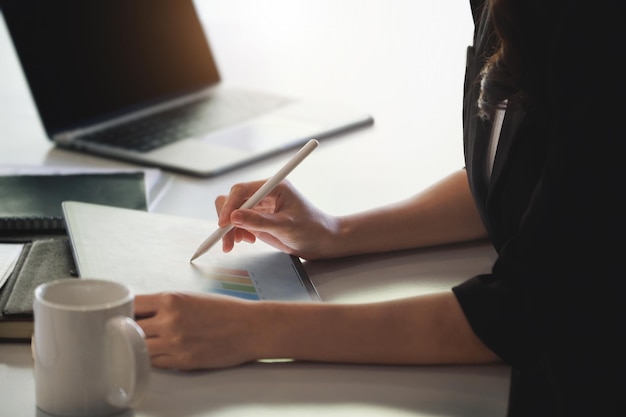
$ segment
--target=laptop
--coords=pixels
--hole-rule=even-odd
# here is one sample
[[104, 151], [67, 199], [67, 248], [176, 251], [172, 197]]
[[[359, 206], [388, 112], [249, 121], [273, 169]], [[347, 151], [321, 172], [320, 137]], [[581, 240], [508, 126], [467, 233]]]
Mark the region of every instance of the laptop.
[[47, 136], [60, 147], [202, 177], [209, 177], [301, 145], [313, 137], [318, 139], [373, 124], [370, 114], [325, 103], [317, 103], [224, 85], [204, 29], [192, 0], [0, 0], [4, 18]]

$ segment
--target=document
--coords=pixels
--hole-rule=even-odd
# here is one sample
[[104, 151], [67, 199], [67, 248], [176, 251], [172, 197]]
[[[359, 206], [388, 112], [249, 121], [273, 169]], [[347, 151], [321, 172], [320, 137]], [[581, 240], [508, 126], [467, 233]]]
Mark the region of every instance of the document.
[[0, 243], [0, 290], [2, 288], [13, 271], [16, 265], [22, 250], [23, 250], [25, 244], [4, 243]]
[[66, 224], [79, 277], [87, 279], [92, 278], [118, 281], [129, 285], [136, 294], [169, 291], [184, 291], [223, 294], [253, 300], [313, 301], [319, 298], [299, 259], [279, 251], [261, 242], [254, 244], [240, 244], [230, 253], [224, 254], [218, 245], [202, 257], [191, 263], [190, 258], [199, 245], [217, 226], [216, 222], [79, 202], [64, 202], [63, 207]]

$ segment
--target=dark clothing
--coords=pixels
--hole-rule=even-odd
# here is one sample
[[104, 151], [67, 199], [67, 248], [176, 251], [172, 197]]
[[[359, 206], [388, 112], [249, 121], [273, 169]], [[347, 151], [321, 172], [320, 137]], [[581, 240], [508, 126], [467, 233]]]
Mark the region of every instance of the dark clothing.
[[622, 0], [564, 0], [550, 33], [546, 33], [545, 44], [550, 52], [540, 68], [541, 93], [530, 103], [514, 94], [509, 100], [491, 177], [484, 174], [491, 123], [478, 117], [479, 72], [494, 47], [493, 31], [482, 0], [474, 0], [472, 4], [475, 23], [474, 46], [469, 48], [464, 101], [464, 142], [467, 174], [476, 203], [498, 255], [491, 273], [475, 277], [453, 289], [473, 330], [484, 343], [512, 367], [509, 417], [530, 416], [626, 416], [626, 54], [626, 17]]

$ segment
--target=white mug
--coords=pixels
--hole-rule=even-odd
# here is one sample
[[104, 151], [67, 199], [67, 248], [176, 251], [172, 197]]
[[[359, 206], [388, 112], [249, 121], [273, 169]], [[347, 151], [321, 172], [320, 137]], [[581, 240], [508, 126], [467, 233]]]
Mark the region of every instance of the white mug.
[[37, 407], [47, 413], [66, 417], [89, 416], [107, 416], [138, 404], [147, 387], [150, 373], [150, 363], [143, 332], [133, 319], [133, 293], [127, 286], [111, 281], [72, 278], [55, 281], [38, 286], [35, 291], [34, 306], [34, 326], [33, 349]]

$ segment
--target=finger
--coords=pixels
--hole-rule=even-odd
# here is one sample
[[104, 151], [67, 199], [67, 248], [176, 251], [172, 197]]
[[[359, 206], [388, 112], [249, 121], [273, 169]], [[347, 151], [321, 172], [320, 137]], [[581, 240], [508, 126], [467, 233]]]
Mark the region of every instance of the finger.
[[231, 251], [233, 249], [235, 242], [235, 229], [231, 230], [227, 234], [222, 237], [222, 248], [223, 252], [227, 253]]
[[142, 295], [136, 295], [134, 299], [134, 310], [135, 316], [153, 316], [157, 312], [159, 304], [158, 299], [158, 295], [154, 294], [144, 294]]
[[151, 338], [155, 338], [159, 336], [159, 331], [161, 327], [153, 317], [149, 318], [137, 318], [136, 322], [140, 326], [143, 331], [146, 338], [147, 339]]
[[171, 350], [171, 347], [161, 338], [154, 339], [150, 339], [146, 340], [146, 344], [150, 357], [151, 365], [155, 367], [169, 369], [189, 370], [193, 368], [189, 365], [185, 365], [181, 357]]
[[155, 355], [150, 358], [152, 366], [159, 368], [168, 369], [170, 369], [174, 368], [171, 358], [169, 355]]
[[174, 356], [167, 354], [161, 354], [159, 355], [151, 356], [151, 362], [152, 366], [159, 368], [168, 369], [184, 370], [193, 369], [190, 367], [181, 366], [180, 361]]
[[235, 242], [239, 243], [240, 242], [244, 241], [242, 242], [254, 243], [256, 240], [256, 236], [252, 233], [244, 229], [239, 228], [235, 228], [237, 229], [234, 229], [235, 233]]
[[166, 343], [164, 343], [163, 339], [159, 338], [153, 338], [149, 339], [146, 339], [146, 346], [150, 356], [152, 363], [155, 358], [167, 356], [171, 357], [172, 356]]
[[219, 195], [215, 200], [215, 208], [218, 215], [218, 224], [221, 228], [227, 225], [229, 220], [228, 217], [223, 209], [224, 204], [227, 198], [227, 197], [223, 195]]
[[241, 205], [257, 191], [265, 182], [264, 180], [235, 184], [231, 189], [222, 206], [220, 214], [223, 214], [227, 221], [230, 221], [230, 214], [235, 210], [241, 207]]
[[235, 212], [232, 217], [237, 227], [245, 229], [256, 234], [261, 233], [277, 234], [284, 233], [285, 231], [291, 224], [286, 217], [279, 214], [261, 212], [250, 209], [242, 209]]

